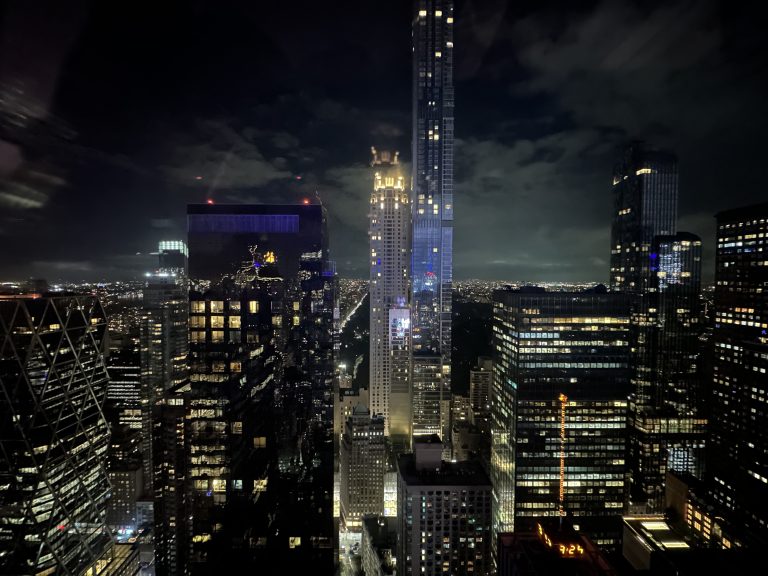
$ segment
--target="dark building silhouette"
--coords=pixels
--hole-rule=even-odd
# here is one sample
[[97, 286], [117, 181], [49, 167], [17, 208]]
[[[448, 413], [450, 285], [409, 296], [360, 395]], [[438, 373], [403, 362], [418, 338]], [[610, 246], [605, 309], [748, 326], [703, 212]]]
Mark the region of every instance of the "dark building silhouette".
[[155, 474], [165, 480], [155, 484], [157, 537], [171, 548], [159, 553], [158, 573], [208, 574], [220, 570], [257, 568], [268, 573], [301, 572], [310, 569], [329, 574], [334, 570], [333, 468], [332, 440], [334, 351], [336, 344], [336, 279], [333, 264], [329, 259], [325, 211], [321, 204], [308, 202], [301, 205], [192, 205], [188, 207], [189, 274], [189, 382], [167, 392], [158, 407], [154, 430], [155, 452], [163, 454], [170, 466], [155, 458]]
[[768, 204], [764, 203], [717, 213], [717, 245], [715, 279], [714, 360], [711, 405], [711, 428], [708, 473], [710, 500], [717, 513], [743, 529], [741, 536], [745, 542], [768, 543], [768, 367]]

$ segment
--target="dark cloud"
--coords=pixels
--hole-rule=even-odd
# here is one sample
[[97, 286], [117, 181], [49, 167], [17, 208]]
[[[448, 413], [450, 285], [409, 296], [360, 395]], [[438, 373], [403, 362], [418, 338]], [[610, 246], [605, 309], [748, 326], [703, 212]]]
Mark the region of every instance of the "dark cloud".
[[[674, 150], [680, 158], [681, 179], [680, 228], [699, 234], [705, 241], [705, 273], [711, 278], [714, 249], [714, 213], [721, 209], [758, 200], [759, 172], [748, 167], [766, 152], [760, 136], [768, 126], [760, 108], [765, 96], [765, 71], [761, 60], [755, 60], [754, 29], [739, 13], [712, 2], [643, 3], [606, 1], [563, 18], [545, 8], [516, 18], [503, 30], [494, 27], [496, 44], [509, 48], [486, 58], [476, 77], [467, 80], [468, 85], [482, 86], [481, 76], [504, 78], [510, 108], [530, 109], [532, 99], [539, 114], [538, 119], [515, 118], [488, 128], [491, 137], [483, 141], [469, 140], [457, 152], [457, 160], [468, 168], [464, 179], [457, 182], [457, 238], [478, 246], [472, 255], [457, 248], [457, 261], [479, 262], [485, 245], [490, 262], [507, 263], [511, 277], [605, 279], [610, 221], [610, 172], [620, 144], [639, 137], [656, 146]], [[474, 227], [460, 218], [462, 190], [467, 201], [466, 211], [474, 211], [479, 221], [487, 207], [473, 202], [476, 197], [493, 197], [496, 206], [505, 208], [510, 228], [490, 221], [486, 227]], [[498, 258], [493, 239], [503, 239], [516, 258]], [[536, 263], [526, 264], [527, 254], [535, 255]], [[536, 274], [538, 267], [552, 272]]]
[[457, 143], [456, 213], [462, 215], [456, 219], [455, 245], [462, 247], [456, 251], [456, 268], [468, 276], [538, 280], [604, 280], [607, 272], [601, 257], [607, 256], [609, 240], [606, 222], [610, 222], [610, 205], [605, 200], [604, 183], [606, 179], [603, 161], [605, 155], [606, 135], [594, 130], [573, 130], [548, 134], [536, 139], [519, 140], [510, 145], [493, 140], [462, 140]]
[[[2, 11], [0, 70], [0, 154], [0, 228], [3, 276], [44, 275], [89, 279], [124, 278], [142, 273], [150, 263], [143, 256], [160, 240], [183, 235], [187, 202], [288, 202], [318, 196], [328, 207], [332, 249], [341, 274], [367, 276], [367, 197], [371, 186], [370, 147], [399, 149], [406, 171], [410, 166], [411, 91], [410, 2], [380, 4], [341, 0], [329, 11], [326, 5], [169, 0], [161, 6], [138, 0], [111, 11], [97, 4], [60, 20]], [[739, 5], [710, 2], [585, 1], [520, 3], [503, 0], [463, 0], [456, 5], [456, 189], [455, 278], [606, 281], [611, 216], [611, 171], [622, 143], [637, 137], [679, 153], [681, 176], [681, 228], [703, 236], [708, 270], [712, 270], [714, 212], [760, 200], [764, 189], [766, 52], [759, 20]], [[25, 59], [25, 37], [40, 45]]]
[[[275, 180], [289, 178], [291, 173], [279, 167], [277, 159], [271, 161], [264, 156], [255, 142], [225, 123], [209, 121], [201, 123], [194, 135], [195, 142], [176, 147], [173, 165], [165, 167], [166, 172], [181, 185], [189, 185], [196, 181], [206, 182], [209, 196], [213, 198], [217, 191], [235, 188], [259, 188]], [[276, 135], [280, 144], [285, 143], [285, 137], [280, 134]], [[250, 132], [249, 136], [255, 136], [256, 132]]]

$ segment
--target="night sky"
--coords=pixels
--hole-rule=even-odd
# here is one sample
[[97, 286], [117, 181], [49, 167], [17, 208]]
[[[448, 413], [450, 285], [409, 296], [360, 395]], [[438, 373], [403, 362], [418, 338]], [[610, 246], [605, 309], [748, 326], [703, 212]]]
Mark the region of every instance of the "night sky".
[[[332, 255], [342, 276], [367, 277], [367, 196], [371, 187], [370, 146], [397, 148], [410, 161], [411, 97], [410, 1], [267, 2], [215, 0], [111, 1], [107, 2], [17, 0], [0, 6], [0, 280], [40, 276], [53, 280], [111, 280], [135, 278], [152, 266], [151, 252], [158, 240], [184, 237], [187, 202], [293, 202], [317, 192], [328, 208]], [[607, 281], [612, 169], [620, 146], [635, 138], [676, 152], [680, 159], [680, 228], [703, 236], [706, 272], [711, 276], [715, 211], [766, 199], [768, 62], [763, 23], [743, 2], [507, 2], [496, 0], [456, 2], [456, 111], [455, 278]]]

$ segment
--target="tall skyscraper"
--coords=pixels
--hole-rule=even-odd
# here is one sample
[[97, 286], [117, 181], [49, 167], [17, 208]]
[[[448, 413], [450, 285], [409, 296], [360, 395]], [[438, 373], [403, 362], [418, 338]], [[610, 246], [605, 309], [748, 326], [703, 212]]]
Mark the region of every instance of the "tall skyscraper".
[[189, 315], [188, 282], [185, 274], [186, 264], [186, 246], [182, 241], [160, 242], [158, 270], [147, 277], [143, 292], [143, 301], [140, 336], [143, 479], [146, 493], [151, 493], [153, 486], [153, 414], [156, 404], [166, 391], [177, 387], [188, 380], [188, 319]]
[[454, 120], [453, 46], [454, 11], [452, 0], [416, 0], [413, 24], [413, 127], [412, 150], [413, 161], [412, 192], [412, 342], [413, 436], [439, 434], [447, 444], [449, 433], [452, 297], [453, 176]]
[[414, 453], [399, 455], [398, 460], [398, 505], [397, 574], [416, 576], [420, 574], [431, 576], [446, 574], [471, 574], [486, 576], [492, 572], [491, 543], [491, 481], [477, 461], [452, 463], [441, 461], [443, 447], [440, 438], [434, 435], [414, 437]]
[[[660, 429], [663, 436], [664, 449], [657, 451], [649, 450], [646, 455], [652, 459], [642, 464], [645, 470], [659, 470], [654, 485], [663, 486], [666, 467], [698, 476], [702, 475], [707, 420], [704, 414], [703, 388], [699, 367], [701, 360], [701, 336], [704, 330], [701, 294], [701, 274], [702, 242], [698, 236], [683, 231], [671, 236], [656, 236], [651, 254], [652, 270], [656, 272], [656, 312], [657, 334], [655, 371], [658, 379], [654, 402], [659, 419], [649, 418], [665, 424]], [[652, 435], [657, 426], [647, 421], [638, 425]]]
[[649, 255], [654, 236], [675, 234], [677, 227], [678, 186], [677, 158], [671, 153], [649, 149], [642, 143], [636, 142], [627, 147], [620, 162], [614, 168], [613, 184], [614, 214], [611, 239], [611, 289], [615, 291], [641, 293], [649, 289], [652, 276]]
[[696, 370], [702, 326], [699, 317], [701, 241], [693, 235], [677, 232], [678, 181], [677, 160], [672, 154], [647, 149], [639, 142], [628, 147], [614, 171], [613, 185], [614, 215], [611, 242], [611, 289], [629, 296], [631, 311], [630, 335], [632, 391], [629, 410], [630, 438], [629, 460], [631, 479], [629, 503], [634, 512], [660, 513], [664, 504], [664, 478], [668, 467], [679, 467], [692, 472], [700, 471], [705, 420], [694, 402], [701, 384]]
[[140, 354], [138, 347], [124, 346], [110, 351], [106, 361], [110, 379], [107, 394], [104, 411], [111, 426], [124, 426], [128, 428], [140, 430], [142, 425], [141, 376]]
[[191, 519], [189, 513], [191, 509], [189, 500], [191, 496], [188, 484], [186, 411], [184, 394], [179, 391], [167, 391], [156, 405], [153, 421], [153, 434], [154, 478], [153, 495], [155, 566], [155, 571], [158, 576], [174, 576], [187, 573], [190, 550]]
[[371, 195], [369, 217], [370, 263], [370, 409], [372, 414], [382, 414], [385, 422], [385, 434], [393, 437], [398, 445], [409, 444], [411, 419], [409, 373], [410, 311], [409, 307], [410, 255], [409, 243], [411, 218], [408, 193], [398, 159], [398, 153], [373, 149], [374, 187]]
[[[323, 573], [334, 569], [332, 385], [337, 315], [335, 270], [329, 256], [325, 209], [316, 199], [295, 205], [189, 205], [188, 226], [190, 290], [190, 385], [181, 391], [185, 416], [177, 434], [184, 434], [186, 499], [182, 507], [190, 523], [187, 548], [180, 547], [176, 558], [183, 562], [186, 551], [192, 571], [225, 566], [242, 568], [270, 561], [288, 571], [304, 571], [310, 566]], [[167, 517], [174, 515], [178, 503], [168, 498]], [[178, 412], [169, 405], [166, 416], [178, 423]], [[165, 449], [173, 456], [174, 443], [164, 438]], [[171, 524], [162, 530], [172, 538]]]
[[626, 295], [609, 293], [601, 286], [582, 292], [547, 292], [537, 287], [494, 291], [494, 340], [491, 471], [494, 488], [494, 527], [496, 533], [531, 529], [534, 518], [568, 513], [597, 544], [610, 546], [618, 543], [626, 494], [627, 400], [629, 393], [629, 309]]
[[189, 255], [188, 248], [185, 242], [180, 240], [167, 240], [159, 242], [158, 249], [159, 266], [157, 272], [161, 274], [166, 274], [186, 277], [188, 270], [188, 257]]
[[666, 152], [649, 150], [640, 143], [635, 143], [627, 148], [622, 159], [614, 169], [613, 184], [613, 198], [614, 210], [611, 234], [610, 290], [626, 293], [631, 296], [633, 364], [632, 384], [638, 408], [653, 406], [655, 376], [653, 368], [655, 356], [654, 341], [652, 334], [656, 321], [654, 296], [657, 274], [653, 267], [652, 248], [655, 236], [674, 235], [677, 231], [678, 187], [677, 157]]
[[87, 295], [43, 296], [35, 295], [0, 296], [0, 425], [0, 573], [9, 574], [82, 574], [111, 551], [112, 539], [105, 525], [106, 507], [110, 492], [106, 464], [109, 431], [102, 409], [107, 392], [108, 378], [104, 357], [107, 327], [105, 315], [98, 299]]
[[384, 475], [386, 468], [386, 454], [384, 432], [384, 418], [380, 415], [371, 415], [367, 408], [358, 405], [346, 422], [340, 453], [340, 469], [341, 483], [340, 487], [341, 519], [347, 530], [362, 531], [362, 518], [367, 515], [382, 515], [384, 511]]
[[470, 419], [471, 423], [481, 428], [481, 430], [487, 430], [490, 412], [490, 393], [492, 381], [492, 358], [482, 356], [478, 358], [478, 365], [473, 368], [470, 372]]
[[715, 281], [714, 365], [711, 405], [711, 454], [708, 463], [712, 499], [717, 511], [735, 526], [743, 527], [743, 540], [750, 541], [756, 539], [764, 544], [768, 541], [768, 436], [768, 294], [768, 203], [720, 212], [717, 216], [717, 243]]

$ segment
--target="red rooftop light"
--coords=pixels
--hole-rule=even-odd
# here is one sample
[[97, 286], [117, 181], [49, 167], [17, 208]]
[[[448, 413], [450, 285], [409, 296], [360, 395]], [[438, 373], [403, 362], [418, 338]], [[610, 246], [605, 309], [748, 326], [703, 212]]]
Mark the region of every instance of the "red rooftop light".
[[214, 203], [213, 199], [208, 199], [207, 202], [207, 204], [211, 205], [215, 204]]

